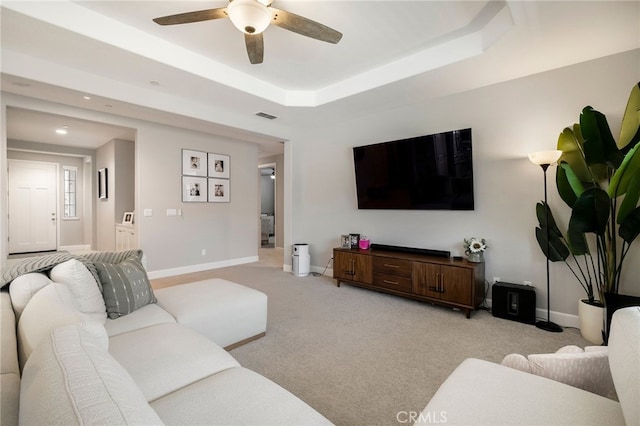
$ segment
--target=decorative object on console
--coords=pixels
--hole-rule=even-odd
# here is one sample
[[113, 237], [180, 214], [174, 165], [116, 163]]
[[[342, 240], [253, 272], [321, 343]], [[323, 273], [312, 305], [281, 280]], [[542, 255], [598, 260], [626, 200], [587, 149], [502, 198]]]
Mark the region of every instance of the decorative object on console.
[[350, 234], [350, 247], [353, 249], [359, 248], [359, 246], [360, 234], [357, 234], [354, 233]]
[[469, 239], [464, 238], [464, 242], [465, 254], [467, 255], [470, 262], [484, 262], [484, 252], [488, 247], [485, 240], [486, 239], [473, 237]]
[[370, 245], [370, 241], [367, 236], [363, 235], [360, 239], [358, 244], [359, 248], [364, 250], [368, 250]]
[[341, 236], [341, 248], [351, 248], [351, 242], [350, 235], [348, 234], [344, 234], [342, 235]]
[[[551, 151], [537, 152], [529, 154], [529, 159], [535, 164], [540, 166], [543, 170], [544, 182], [544, 206], [545, 206], [544, 225], [549, 224], [550, 215], [547, 205], [547, 180], [546, 173], [549, 166], [558, 161], [563, 151]], [[546, 331], [555, 332], [562, 332], [563, 330], [560, 326], [550, 321], [550, 290], [549, 267], [549, 257], [547, 254], [546, 259], [546, 272], [547, 294], [547, 321], [540, 321], [536, 322], [536, 327]], [[549, 226], [545, 226], [546, 231], [544, 237], [546, 242], [545, 249], [545, 253], [549, 253], [550, 249], [549, 238]], [[539, 242], [542, 233], [537, 227], [536, 234]]]

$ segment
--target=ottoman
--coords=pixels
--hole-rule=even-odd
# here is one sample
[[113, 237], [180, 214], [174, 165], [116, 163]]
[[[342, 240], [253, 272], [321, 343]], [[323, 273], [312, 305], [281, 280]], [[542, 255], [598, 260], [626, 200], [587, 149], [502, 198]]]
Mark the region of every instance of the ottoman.
[[229, 350], [265, 335], [267, 320], [267, 295], [261, 292], [223, 279], [214, 278], [161, 289], [154, 291], [158, 305], [171, 314], [178, 323], [186, 326], [206, 336], [221, 347]]

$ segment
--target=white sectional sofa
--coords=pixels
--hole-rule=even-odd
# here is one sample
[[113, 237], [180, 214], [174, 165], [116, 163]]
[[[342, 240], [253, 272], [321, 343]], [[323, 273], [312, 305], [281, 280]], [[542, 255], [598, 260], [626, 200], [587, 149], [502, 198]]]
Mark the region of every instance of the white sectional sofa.
[[[22, 274], [1, 292], [2, 376], [1, 425], [89, 424], [110, 425], [126, 424], [227, 425], [300, 425], [331, 424], [328, 420], [300, 399], [266, 378], [241, 366], [225, 349], [264, 335], [266, 331], [267, 297], [261, 292], [218, 278], [152, 291], [139, 262], [141, 253], [105, 257], [114, 263], [71, 259], [54, 265], [49, 271]], [[122, 288], [106, 283], [111, 280], [117, 283], [122, 276], [127, 284]], [[115, 298], [107, 296], [110, 291], [117, 294]], [[132, 256], [134, 261], [122, 267]], [[90, 271], [92, 262], [98, 271]]]
[[607, 425], [640, 425], [640, 307], [631, 307], [616, 311], [613, 316], [608, 348], [608, 363], [619, 402], [548, 378], [521, 371], [507, 366], [476, 359], [468, 359], [455, 369], [441, 386], [421, 413], [414, 419], [417, 425], [439, 424], [456, 425]]

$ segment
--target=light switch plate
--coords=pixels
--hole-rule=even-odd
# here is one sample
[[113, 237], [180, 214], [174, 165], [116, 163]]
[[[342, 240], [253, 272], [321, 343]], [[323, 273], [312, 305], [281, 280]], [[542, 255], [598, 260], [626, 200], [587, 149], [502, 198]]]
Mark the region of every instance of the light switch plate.
[[166, 215], [169, 216], [176, 216], [177, 214], [177, 210], [175, 209], [167, 209], [166, 211]]
[[152, 209], [144, 209], [143, 214], [146, 217], [150, 217], [154, 214], [153, 213]]

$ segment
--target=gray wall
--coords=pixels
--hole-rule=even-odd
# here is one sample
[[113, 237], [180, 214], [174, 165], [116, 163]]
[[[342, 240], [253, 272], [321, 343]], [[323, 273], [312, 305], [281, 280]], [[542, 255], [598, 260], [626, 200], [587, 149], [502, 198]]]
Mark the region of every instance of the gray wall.
[[107, 199], [97, 199], [96, 215], [97, 233], [96, 250], [115, 250], [115, 223], [121, 223], [125, 211], [134, 211], [135, 203], [135, 170], [134, 166], [135, 146], [134, 142], [114, 139], [99, 147], [96, 154], [96, 177], [99, 170], [106, 168], [108, 180]]
[[[339, 235], [352, 232], [367, 234], [374, 243], [449, 250], [463, 254], [463, 237], [486, 237], [489, 247], [486, 256], [486, 278], [499, 277], [504, 281], [518, 283], [529, 280], [536, 286], [538, 308], [546, 307], [545, 259], [535, 239], [535, 203], [543, 198], [543, 172], [526, 158], [529, 152], [555, 149], [559, 133], [567, 126], [577, 122], [582, 108], [588, 104], [606, 114], [615, 136], [619, 132], [622, 115], [632, 86], [638, 82], [640, 74], [640, 50], [626, 53], [478, 89], [364, 117], [350, 116], [342, 122], [301, 128], [291, 140], [293, 177], [292, 189], [293, 241], [309, 242], [312, 265], [323, 268], [332, 255], [332, 248], [339, 245]], [[357, 210], [352, 147], [467, 127], [472, 127], [476, 209], [470, 212]], [[586, 295], [563, 263], [551, 265], [551, 310], [572, 314], [577, 314], [577, 301]], [[622, 291], [640, 294], [637, 278], [640, 274], [640, 246], [638, 242], [628, 256]], [[557, 219], [566, 226], [569, 212], [557, 195], [554, 182], [556, 170], [549, 170], [549, 203], [557, 213]], [[290, 264], [290, 256], [285, 252], [285, 261]]]

